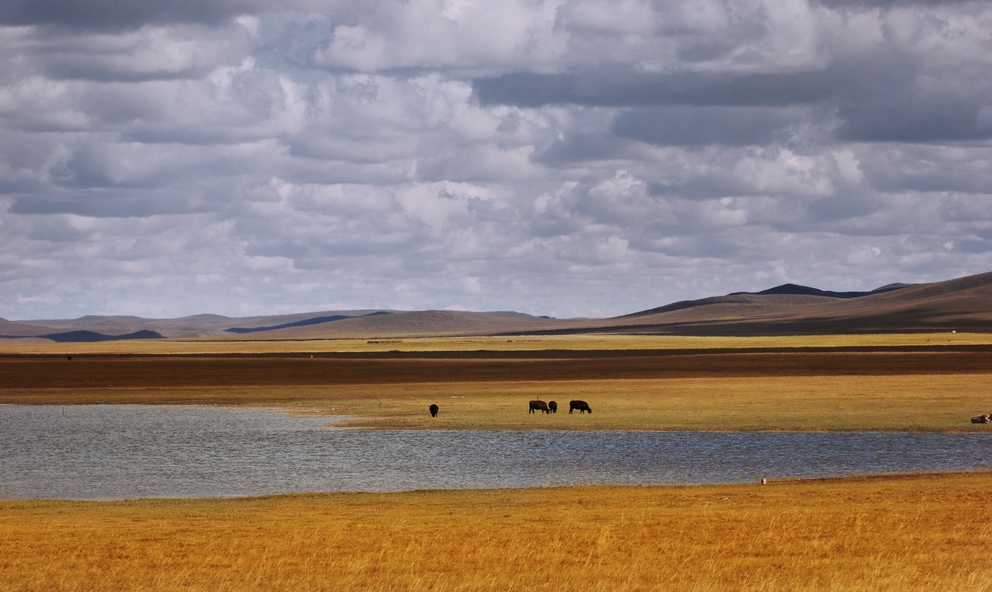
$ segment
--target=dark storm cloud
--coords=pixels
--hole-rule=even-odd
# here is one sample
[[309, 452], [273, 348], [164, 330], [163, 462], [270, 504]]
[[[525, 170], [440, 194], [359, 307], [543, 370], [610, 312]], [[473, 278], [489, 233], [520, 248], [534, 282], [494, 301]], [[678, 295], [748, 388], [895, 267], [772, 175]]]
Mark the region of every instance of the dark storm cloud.
[[935, 146], [917, 145], [895, 149], [891, 147], [862, 150], [860, 157], [862, 170], [868, 183], [875, 190], [886, 193], [899, 193], [908, 191], [931, 192], [953, 192], [963, 194], [987, 195], [992, 194], [992, 168], [986, 166], [987, 159], [992, 156], [992, 150], [986, 148], [982, 150], [965, 150]]
[[564, 137], [556, 139], [540, 150], [533, 157], [534, 162], [550, 166], [557, 166], [568, 165], [581, 162], [609, 160], [621, 155], [625, 145], [621, 138], [608, 135], [578, 132], [568, 134]]
[[805, 230], [809, 230], [811, 225], [825, 226], [833, 222], [867, 217], [874, 213], [879, 211], [884, 205], [870, 193], [858, 188], [847, 188], [833, 195], [814, 200], [809, 204]]
[[153, 2], [137, 0], [5, 0], [0, 6], [0, 24], [11, 26], [53, 26], [77, 29], [109, 31], [140, 27], [146, 24], [166, 24], [192, 22], [208, 24], [218, 24], [233, 16], [257, 11], [269, 4], [263, 0], [162, 0]]
[[922, 100], [905, 102], [895, 99], [889, 102], [878, 102], [871, 104], [843, 104], [838, 111], [842, 123], [837, 132], [837, 136], [841, 141], [926, 143], [931, 142], [982, 140], [992, 138], [992, 129], [981, 125], [979, 119], [979, 112], [984, 106], [977, 97], [960, 100], [939, 98], [929, 101]]
[[883, 9], [911, 7], [936, 7], [978, 3], [981, 0], [811, 0], [809, 4], [829, 8], [843, 8], [847, 7], [862, 8], [879, 8]]
[[805, 110], [797, 109], [750, 108], [730, 107], [699, 107], [675, 106], [671, 107], [653, 107], [633, 109], [620, 114], [613, 122], [612, 131], [616, 135], [658, 145], [691, 146], [714, 144], [733, 146], [761, 145], [783, 140], [786, 128], [808, 121], [809, 115]]
[[783, 128], [805, 119], [789, 107], [802, 106], [816, 107], [811, 113], [833, 113], [838, 120], [835, 136], [839, 141], [928, 142], [981, 140], [992, 137], [992, 126], [983, 121], [979, 113], [987, 105], [992, 87], [992, 77], [983, 72], [963, 85], [955, 72], [922, 72], [921, 63], [892, 51], [876, 51], [852, 60], [839, 61], [821, 70], [787, 73], [719, 74], [694, 72], [660, 75], [602, 70], [581, 70], [563, 74], [512, 73], [472, 81], [475, 94], [482, 105], [509, 105], [532, 108], [546, 105], [565, 104], [588, 106], [639, 107], [622, 113], [613, 124], [614, 134], [662, 145], [726, 144], [731, 145], [763, 144], [775, 140]]
[[[710, 235], [705, 238], [693, 235], [681, 235], [673, 229], [661, 229], [657, 228], [638, 237], [631, 241], [632, 247], [643, 251], [661, 253], [671, 256], [714, 258], [721, 259], [741, 254], [746, 254], [750, 257], [755, 257], [759, 255], [743, 237], [723, 236]], [[677, 236], [677, 240], [671, 240], [671, 236]], [[658, 237], [664, 237], [661, 241]]]
[[67, 192], [59, 195], [29, 196], [15, 198], [8, 211], [12, 214], [25, 215], [41, 215], [68, 214], [96, 218], [141, 218], [162, 215], [189, 214], [203, 209], [187, 200], [164, 199], [162, 194], [154, 194], [125, 190], [92, 190]]
[[649, 193], [654, 196], [659, 196], [679, 197], [693, 199], [710, 199], [728, 196], [752, 195], [756, 190], [743, 186], [739, 179], [729, 173], [715, 173], [704, 177], [694, 178], [688, 181], [680, 183], [662, 182], [653, 182], [649, 184]]
[[833, 70], [793, 73], [726, 74], [691, 72], [663, 75], [646, 74], [609, 68], [581, 70], [563, 74], [544, 74], [517, 72], [473, 80], [473, 89], [482, 105], [511, 105], [523, 107], [537, 107], [554, 104], [567, 104], [617, 107], [663, 105], [736, 106], [785, 106], [810, 104], [823, 101], [834, 94], [838, 87], [838, 72]]

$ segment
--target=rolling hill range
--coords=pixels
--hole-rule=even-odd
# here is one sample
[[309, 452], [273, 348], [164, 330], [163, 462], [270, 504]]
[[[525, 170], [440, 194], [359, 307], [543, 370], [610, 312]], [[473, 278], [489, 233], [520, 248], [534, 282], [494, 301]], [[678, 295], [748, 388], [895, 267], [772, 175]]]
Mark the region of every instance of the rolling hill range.
[[756, 293], [737, 293], [671, 304], [618, 317], [603, 319], [557, 319], [505, 312], [350, 310], [235, 318], [218, 315], [198, 315], [174, 319], [147, 319], [130, 316], [88, 316], [70, 320], [0, 321], [0, 338], [66, 341], [96, 341], [118, 339], [304, 340], [356, 337], [370, 339], [423, 336], [520, 335], [595, 333], [696, 335], [758, 335], [945, 332], [949, 331], [992, 332], [992, 272], [929, 284], [885, 286], [870, 292], [832, 292], [789, 283]]
[[887, 286], [865, 294], [847, 293], [811, 294], [807, 288], [797, 285], [794, 290], [778, 288], [755, 294], [737, 294], [662, 307], [618, 318], [611, 326], [597, 328], [628, 333], [664, 333], [694, 335], [751, 335], [965, 331], [980, 332], [992, 331], [992, 272], [933, 284]]

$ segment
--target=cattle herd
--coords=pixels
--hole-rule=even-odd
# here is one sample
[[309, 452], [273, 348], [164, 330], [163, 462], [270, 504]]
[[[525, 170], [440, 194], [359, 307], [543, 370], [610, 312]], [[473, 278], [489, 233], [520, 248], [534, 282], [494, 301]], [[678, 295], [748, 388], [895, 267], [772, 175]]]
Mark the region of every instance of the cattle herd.
[[[557, 413], [558, 406], [555, 401], [544, 402], [540, 399], [529, 401], [529, 413], [534, 414], [537, 410], [546, 414]], [[587, 412], [591, 414], [593, 412], [587, 402], [580, 400], [573, 400], [569, 402], [569, 414], [578, 409], [581, 415]], [[429, 411], [432, 417], [437, 417], [439, 408], [436, 404], [429, 405]]]
[[[529, 413], [534, 413], [541, 410], [544, 413], [557, 413], [558, 406], [555, 401], [544, 402], [538, 399], [529, 402]], [[590, 406], [585, 401], [579, 400], [573, 400], [569, 402], [569, 411], [570, 415], [574, 410], [579, 410], [580, 414], [587, 412], [592, 413]]]
[[[539, 399], [529, 401], [529, 413], [534, 413], [540, 411], [546, 414], [557, 413], [558, 406], [555, 401], [545, 402]], [[587, 412], [591, 414], [592, 410], [586, 401], [578, 400], [573, 400], [569, 402], [569, 414], [578, 409], [581, 415]], [[970, 423], [977, 424], [992, 424], [992, 414], [986, 414], [973, 417]], [[437, 417], [439, 409], [436, 404], [429, 405], [429, 411], [432, 417]]]
[[[539, 399], [529, 401], [529, 413], [531, 414], [540, 411], [546, 414], [557, 413], [558, 406], [555, 401], [545, 402]], [[569, 403], [569, 414], [578, 409], [581, 415], [587, 412], [591, 414], [592, 410], [586, 401], [578, 400], [571, 400]], [[992, 424], [992, 414], [980, 415], [971, 418], [971, 423], [976, 424]], [[429, 405], [429, 411], [432, 417], [437, 417], [439, 408], [436, 404]]]

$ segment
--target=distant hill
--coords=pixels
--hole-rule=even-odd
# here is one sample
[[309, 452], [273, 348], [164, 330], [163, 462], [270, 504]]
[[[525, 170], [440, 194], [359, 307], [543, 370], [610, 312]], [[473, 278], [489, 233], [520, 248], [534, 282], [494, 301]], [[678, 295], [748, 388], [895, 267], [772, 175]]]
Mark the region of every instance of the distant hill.
[[250, 340], [266, 339], [287, 340], [350, 338], [376, 339], [383, 338], [444, 336], [573, 334], [583, 333], [699, 335], [772, 335], [965, 331], [992, 332], [992, 272], [937, 283], [913, 285], [893, 284], [868, 292], [835, 292], [788, 283], [756, 293], [743, 292], [679, 302], [609, 319], [556, 319], [503, 311], [491, 312], [350, 310], [236, 318], [217, 315], [198, 315], [174, 319], [146, 319], [124, 316], [88, 316], [70, 320], [0, 321], [0, 338], [38, 338], [56, 341], [93, 341], [152, 338]]
[[16, 338], [35, 337], [51, 332], [50, 328], [27, 322], [10, 321], [5, 319], [0, 318], [0, 337]]
[[831, 292], [789, 284], [757, 293], [741, 293], [677, 303], [620, 317], [597, 324], [595, 331], [628, 333], [696, 335], [754, 335], [965, 331], [992, 332], [992, 272], [937, 283], [912, 285], [894, 284], [868, 292]]
[[41, 337], [57, 342], [96, 342], [130, 340], [155, 339], [163, 339], [162, 335], [156, 332], [147, 330], [143, 330], [128, 334], [122, 335], [109, 335], [91, 331], [81, 330], [68, 332], [42, 335]]
[[387, 314], [371, 314], [351, 317], [321, 324], [306, 324], [269, 330], [251, 335], [251, 339], [308, 339], [357, 337], [361, 338], [455, 336], [489, 335], [554, 329], [574, 326], [569, 322], [543, 318], [517, 313], [498, 312], [494, 313], [453, 311], [393, 311]]
[[211, 314], [203, 314], [171, 319], [149, 319], [132, 316], [108, 316], [90, 315], [73, 319], [47, 319], [22, 322], [0, 321], [0, 337], [41, 337], [47, 334], [84, 330], [109, 335], [125, 335], [144, 330], [153, 331], [166, 338], [179, 339], [190, 339], [220, 337], [231, 334], [227, 330], [234, 328], [241, 332], [250, 333], [257, 329], [267, 331], [275, 327], [292, 325], [299, 322], [308, 322], [315, 318], [340, 317], [347, 318], [380, 312], [373, 310], [330, 311], [236, 318]]
[[[356, 317], [344, 315], [331, 315], [329, 316], [321, 316], [285, 323], [275, 325], [255, 327], [235, 327], [224, 330], [231, 333], [242, 334], [264, 332], [295, 327], [301, 327], [327, 323]], [[392, 314], [386, 311], [380, 311], [360, 316], [371, 316], [387, 314]]]
[[486, 312], [357, 310], [353, 311], [333, 311], [239, 318], [216, 315], [197, 315], [175, 319], [147, 319], [125, 316], [89, 316], [66, 320], [52, 319], [25, 322], [7, 321], [0, 322], [0, 338], [45, 338], [63, 342], [104, 340], [115, 336], [136, 335], [141, 331], [150, 331], [161, 337], [176, 339], [211, 339], [234, 340], [252, 339], [289, 340], [339, 338], [357, 338], [485, 335], [573, 326], [568, 322], [507, 311]]
[[900, 289], [909, 286], [904, 284], [895, 284], [879, 288], [870, 292], [858, 291], [839, 292], [827, 291], [805, 286], [788, 283], [756, 293], [762, 295], [789, 294], [798, 295], [819, 296], [831, 298], [840, 298], [844, 299], [853, 298], [857, 298], [879, 293]]
[[710, 297], [696, 300], [678, 302], [656, 308], [624, 315], [618, 318], [634, 318], [654, 315], [692, 308], [728, 304], [766, 303], [781, 306], [804, 304], [809, 304], [822, 301], [803, 298], [798, 298], [786, 300], [772, 300], [759, 298], [763, 296], [787, 296], [849, 299], [858, 298], [909, 287], [909, 284], [894, 284], [882, 287], [869, 292], [861, 291], [838, 292], [822, 290], [816, 288], [788, 283], [758, 292], [736, 292], [723, 296]]

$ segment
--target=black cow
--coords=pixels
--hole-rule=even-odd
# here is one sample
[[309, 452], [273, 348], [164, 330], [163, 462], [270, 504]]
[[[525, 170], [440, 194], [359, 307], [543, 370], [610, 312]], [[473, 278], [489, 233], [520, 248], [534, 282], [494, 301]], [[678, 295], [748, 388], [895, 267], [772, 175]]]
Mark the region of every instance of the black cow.
[[992, 423], [992, 414], [987, 415], [982, 415], [971, 418], [971, 423], [980, 424], [985, 424]]
[[545, 413], [550, 413], [550, 411], [547, 403], [539, 400], [533, 400], [529, 402], [529, 413], [533, 413], [537, 410], [540, 410]]
[[429, 405], [429, 410], [432, 417], [437, 417], [437, 416], [439, 409], [438, 405], [434, 404]]
[[584, 401], [578, 400], [573, 400], [569, 402], [570, 409], [569, 411], [570, 415], [576, 409], [580, 410], [580, 414], [588, 411], [591, 415], [592, 411], [588, 404]]
[[551, 413], [557, 413], [558, 404], [554, 401], [549, 401], [548, 403], [548, 407]]

